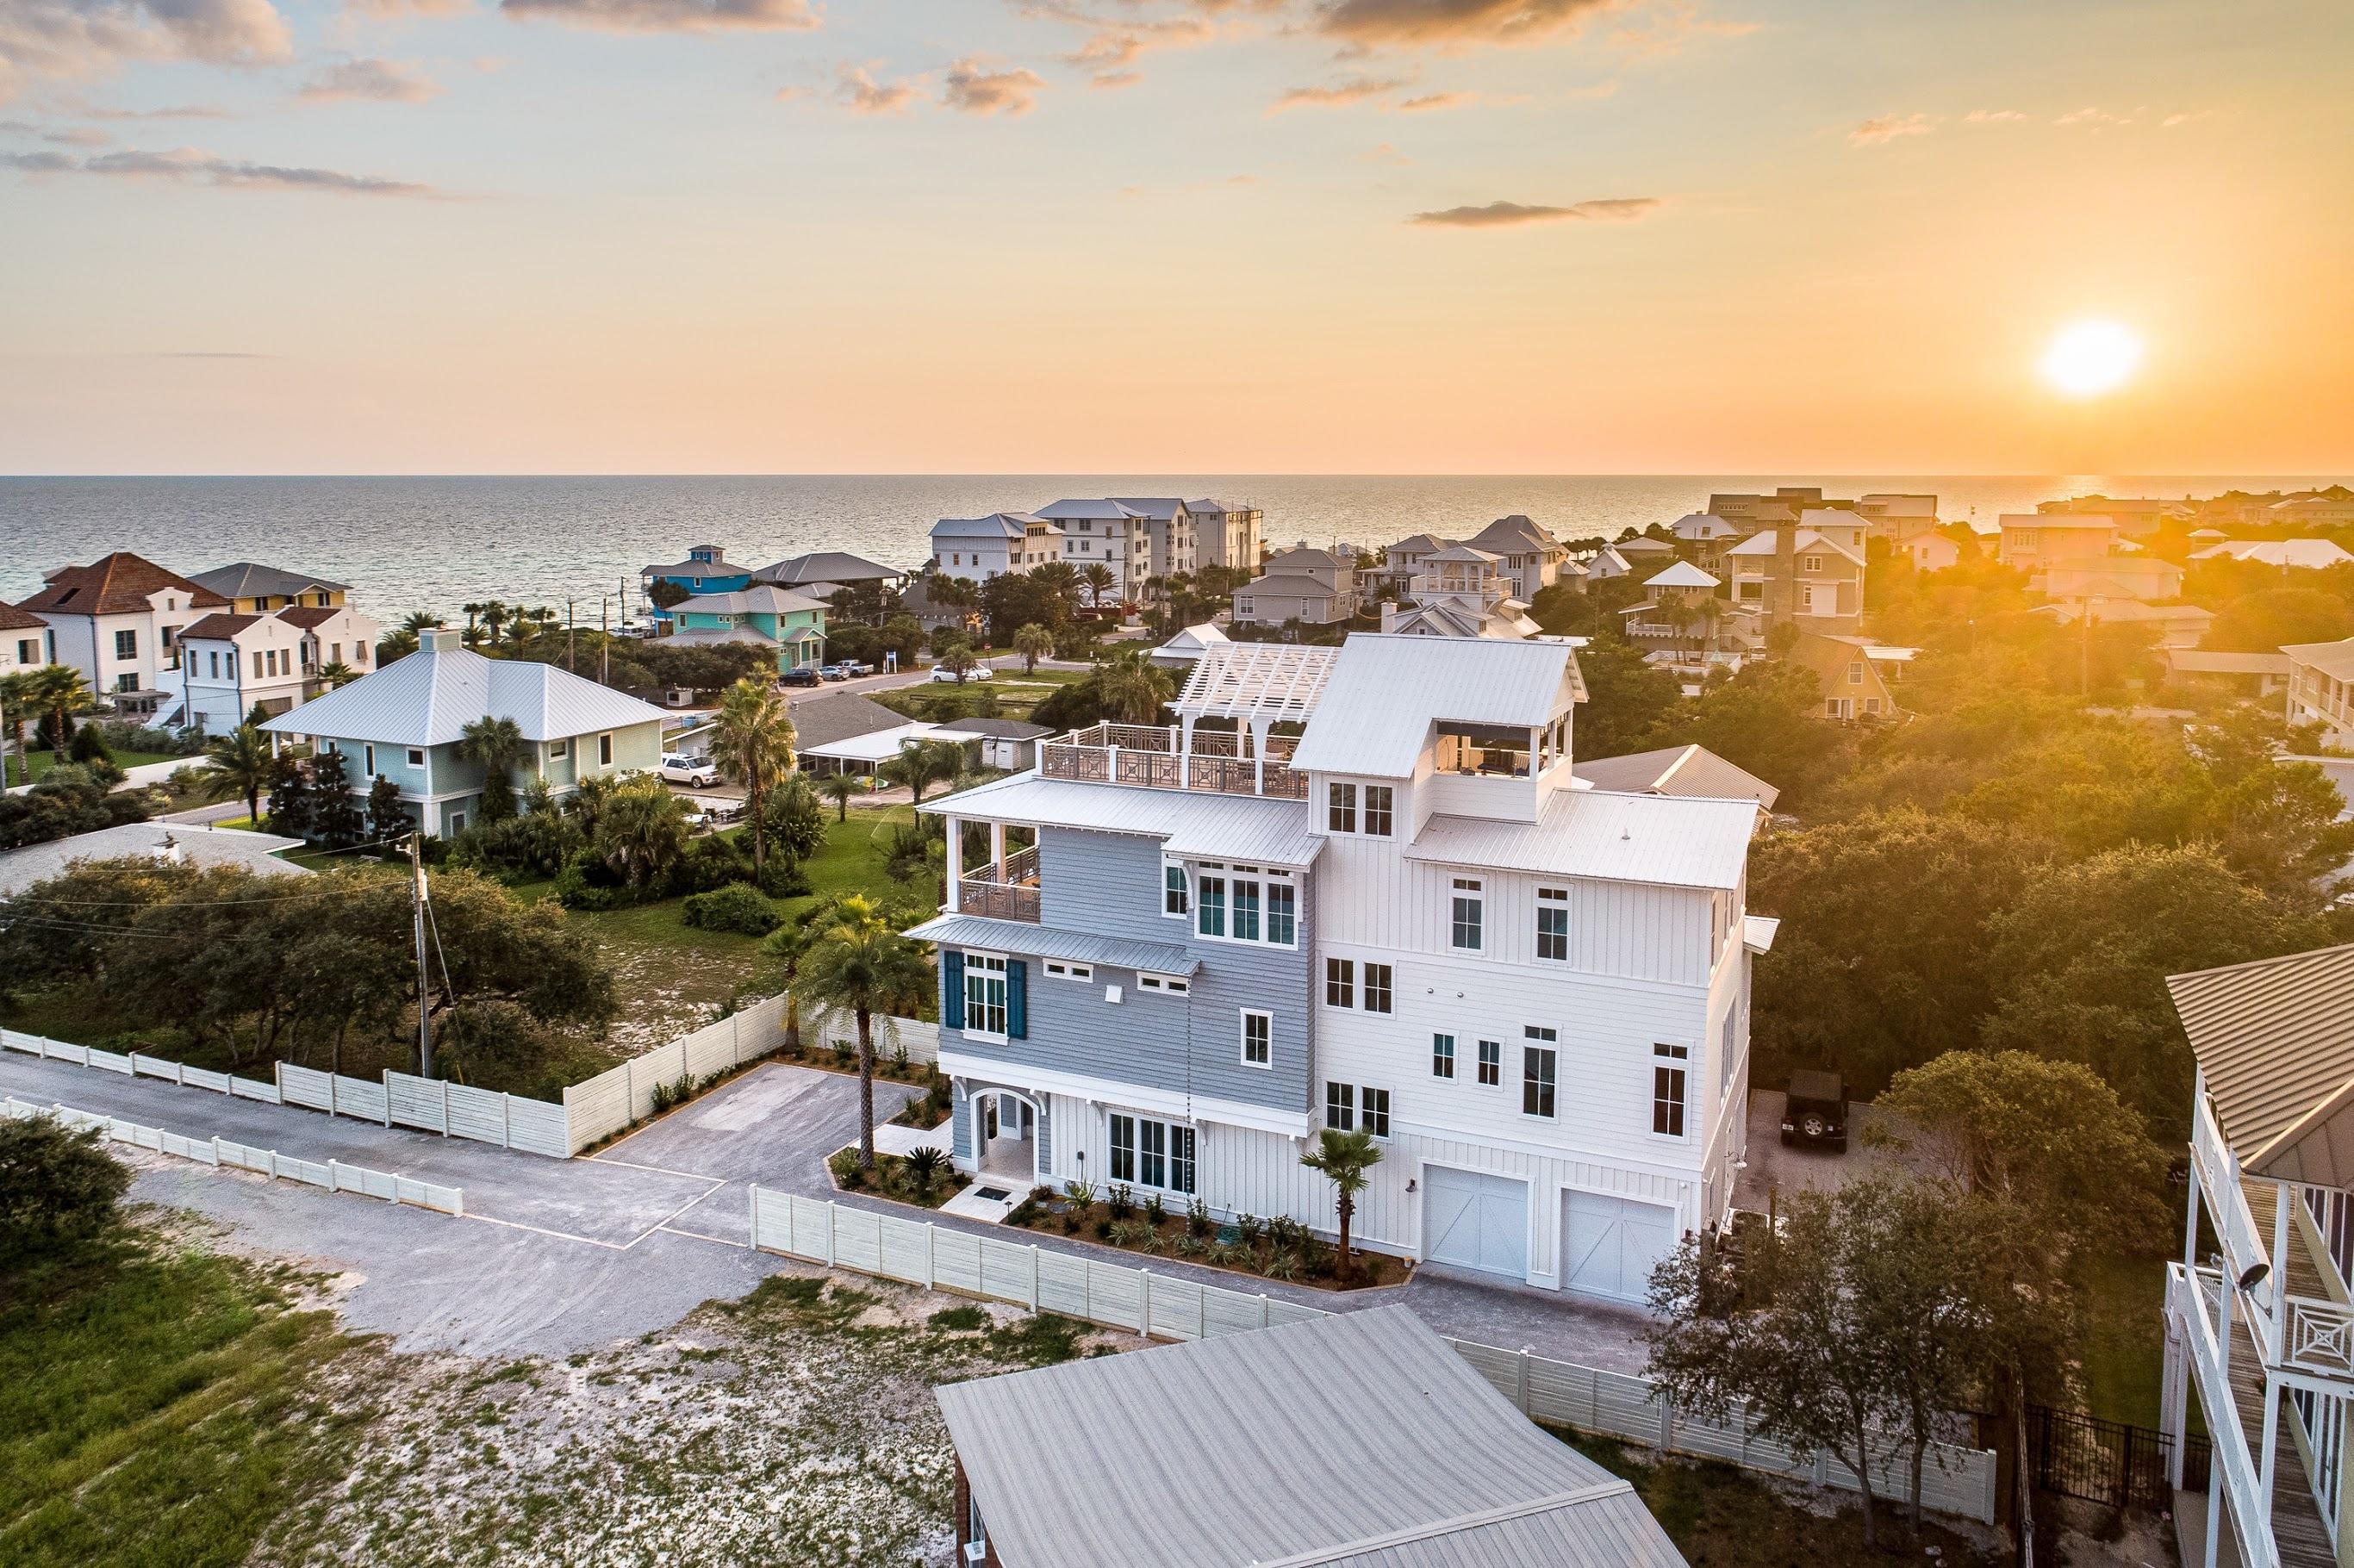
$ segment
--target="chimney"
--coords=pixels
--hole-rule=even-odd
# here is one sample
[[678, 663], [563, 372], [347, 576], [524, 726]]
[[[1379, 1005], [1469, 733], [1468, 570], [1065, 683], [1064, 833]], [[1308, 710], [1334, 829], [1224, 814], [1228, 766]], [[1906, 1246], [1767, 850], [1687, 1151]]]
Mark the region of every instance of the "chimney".
[[452, 652], [463, 650], [462, 633], [456, 629], [436, 627], [419, 632], [419, 652], [429, 653]]

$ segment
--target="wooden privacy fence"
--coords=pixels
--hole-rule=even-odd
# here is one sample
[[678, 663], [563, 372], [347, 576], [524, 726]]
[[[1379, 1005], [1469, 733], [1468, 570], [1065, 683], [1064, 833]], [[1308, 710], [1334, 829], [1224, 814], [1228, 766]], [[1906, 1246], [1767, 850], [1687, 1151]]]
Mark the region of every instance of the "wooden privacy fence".
[[462, 1216], [462, 1190], [334, 1160], [313, 1162], [218, 1138], [196, 1139], [120, 1118], [55, 1105], [43, 1107], [9, 1097], [0, 1102], [0, 1113], [12, 1119], [48, 1116], [69, 1127], [96, 1128], [111, 1140], [213, 1166], [243, 1169], [335, 1192], [347, 1192]]
[[[755, 1187], [750, 1187], [751, 1245], [759, 1249], [930, 1288], [947, 1289], [1166, 1340], [1189, 1340], [1328, 1316], [1326, 1309], [896, 1216]], [[1649, 1379], [1451, 1339], [1457, 1351], [1531, 1418], [1635, 1441], [1662, 1451], [1713, 1459], [1828, 1488], [1861, 1490], [1845, 1467], [1820, 1454], [1801, 1462], [1787, 1446], [1756, 1434], [1744, 1408], [1716, 1420], [1677, 1410]], [[1995, 1466], [1992, 1453], [1933, 1444], [1923, 1469], [1924, 1505], [1991, 1524], [1995, 1516]], [[1870, 1465], [1874, 1493], [1884, 1499], [1910, 1497], [1910, 1450], [1890, 1441]]]
[[[565, 1089], [560, 1104], [388, 1070], [370, 1080], [279, 1062], [268, 1084], [138, 1054], [123, 1054], [0, 1029], [0, 1047], [130, 1076], [146, 1076], [266, 1103], [291, 1105], [392, 1127], [406, 1127], [557, 1158], [567, 1158], [652, 1114], [654, 1088], [726, 1072], [777, 1052], [784, 1042], [784, 998], [776, 996]], [[895, 1021], [910, 1061], [937, 1062], [938, 1025], [903, 1018]]]

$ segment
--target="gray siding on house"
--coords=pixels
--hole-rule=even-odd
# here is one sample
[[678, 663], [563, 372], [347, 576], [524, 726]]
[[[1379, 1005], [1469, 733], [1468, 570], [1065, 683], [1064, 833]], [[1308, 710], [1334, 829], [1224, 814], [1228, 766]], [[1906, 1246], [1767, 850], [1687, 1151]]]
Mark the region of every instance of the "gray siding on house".
[[[1026, 959], [1027, 1038], [1001, 1044], [967, 1038], [954, 1024], [956, 1006], [944, 1006], [944, 1044], [969, 1054], [1179, 1094], [1188, 1093], [1287, 1111], [1309, 1109], [1312, 1079], [1309, 1041], [1313, 897], [1309, 877], [1299, 876], [1298, 948], [1287, 949], [1195, 938], [1188, 922], [1161, 915], [1161, 862], [1158, 839], [1045, 827], [1040, 830], [1042, 927], [1182, 945], [1200, 962], [1188, 996], [1140, 991], [1135, 971], [1097, 966], [1087, 983], [1046, 975], [1037, 957]], [[1247, 1007], [1272, 1014], [1273, 1065], [1268, 1068], [1241, 1063], [1241, 1012]], [[1011, 956], [1021, 957], [1018, 931], [1008, 938]], [[1105, 1000], [1110, 984], [1121, 988], [1120, 1002]]]

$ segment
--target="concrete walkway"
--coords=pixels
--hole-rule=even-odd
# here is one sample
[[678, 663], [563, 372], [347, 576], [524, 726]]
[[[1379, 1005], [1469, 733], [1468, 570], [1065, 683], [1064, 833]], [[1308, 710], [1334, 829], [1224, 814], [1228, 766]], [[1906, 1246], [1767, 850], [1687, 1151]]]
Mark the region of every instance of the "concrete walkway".
[[[135, 1198], [193, 1210], [222, 1224], [241, 1246], [362, 1276], [347, 1308], [355, 1329], [392, 1334], [399, 1347], [562, 1354], [663, 1328], [706, 1298], [737, 1297], [768, 1274], [804, 1266], [749, 1249], [748, 1183], [1019, 1241], [1047, 1250], [1136, 1266], [1137, 1256], [1047, 1232], [1014, 1232], [834, 1188], [823, 1160], [857, 1136], [856, 1077], [789, 1064], [766, 1063], [588, 1158], [562, 1160], [9, 1054], [0, 1056], [0, 1090], [22, 1099], [120, 1116], [195, 1138], [219, 1136], [307, 1160], [336, 1159], [463, 1188], [467, 1216], [456, 1219], [234, 1171], [142, 1155]], [[1342, 1295], [1157, 1257], [1149, 1264], [1160, 1275], [1340, 1310], [1403, 1301], [1443, 1334], [1617, 1371], [1641, 1369], [1641, 1315], [1425, 1266], [1403, 1286]], [[876, 1081], [875, 1117], [885, 1120], [917, 1094], [912, 1086]]]

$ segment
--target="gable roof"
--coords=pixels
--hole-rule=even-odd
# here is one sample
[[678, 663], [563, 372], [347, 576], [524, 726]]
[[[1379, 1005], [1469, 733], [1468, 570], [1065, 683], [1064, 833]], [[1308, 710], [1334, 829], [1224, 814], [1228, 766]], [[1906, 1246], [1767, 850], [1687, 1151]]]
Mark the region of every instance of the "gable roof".
[[1165, 853], [1292, 867], [1309, 867], [1321, 852], [1325, 840], [1314, 832], [1305, 801], [1052, 779], [1028, 771], [928, 800], [917, 810], [923, 814], [954, 815], [962, 820], [1141, 835], [1161, 839]]
[[691, 597], [670, 607], [669, 613], [674, 616], [683, 613], [748, 613], [782, 614], [825, 610], [828, 607], [819, 599], [767, 583], [756, 583], [743, 589]]
[[942, 518], [936, 521], [930, 532], [932, 538], [985, 537], [990, 538], [1020, 538], [1025, 535], [1029, 525], [1050, 521], [1033, 514], [999, 512], [974, 518]]
[[2354, 556], [2331, 540], [2298, 539], [2260, 541], [2229, 541], [2192, 553], [2190, 560], [2227, 557], [2287, 568], [2324, 569], [2354, 560]]
[[1584, 686], [1570, 644], [1553, 640], [1456, 639], [1354, 632], [1341, 647], [1292, 762], [1294, 768], [1394, 778], [1410, 775], [1433, 724], [1438, 720], [1535, 727], [1547, 724], [1565, 704], [1564, 694], [1582, 698]]
[[942, 1386], [936, 1393], [978, 1507], [1004, 1561], [1029, 1568], [1079, 1568], [1115, 1562], [1148, 1568], [1198, 1568], [1204, 1564], [1381, 1564], [1384, 1568], [1496, 1568], [1541, 1562], [1577, 1568], [1681, 1568], [1682, 1560], [1627, 1484], [1529, 1422], [1405, 1306], [1386, 1306]]
[[1497, 519], [1466, 542], [1474, 546], [1500, 554], [1553, 551], [1561, 547], [1553, 535], [1524, 514], [1514, 514]]
[[755, 579], [790, 586], [810, 583], [846, 584], [854, 582], [876, 581], [904, 577], [907, 574], [848, 552], [822, 551], [804, 554], [776, 563], [753, 574]]
[[276, 612], [276, 618], [304, 630], [313, 629], [338, 616], [352, 613], [345, 607], [298, 606], [287, 607]]
[[1750, 799], [1770, 811], [1778, 798], [1778, 789], [1702, 747], [1695, 744], [1603, 758], [1573, 760], [1573, 775], [1604, 790], [1716, 799]]
[[179, 641], [228, 641], [266, 619], [275, 619], [258, 613], [233, 614], [225, 612], [213, 612], [182, 629], [178, 634]]
[[[1863, 564], [1861, 558], [1843, 546], [1813, 529], [1798, 529], [1793, 534], [1792, 549], [1794, 555], [1810, 552], [1830, 552], [1860, 567]], [[1744, 540], [1728, 550], [1726, 555], [1748, 558], [1774, 556], [1776, 553], [1776, 532], [1769, 529]]]
[[1156, 521], [1166, 522], [1172, 520], [1179, 513], [1191, 511], [1186, 503], [1177, 497], [1114, 497], [1110, 499], [1119, 505]]
[[271, 719], [261, 727], [271, 732], [411, 746], [454, 744], [467, 723], [488, 716], [512, 717], [526, 740], [542, 741], [663, 720], [663, 710], [550, 664], [527, 660], [491, 659], [455, 645], [454, 634], [443, 633], [447, 647], [429, 635], [421, 649]]
[[242, 561], [197, 574], [188, 580], [202, 588], [230, 598], [271, 597], [292, 597], [311, 589], [349, 592], [349, 585], [264, 564]]
[[1702, 542], [1737, 536], [1741, 531], [1733, 523], [1713, 514], [1695, 513], [1683, 515], [1670, 525], [1670, 531], [1682, 539]]
[[1613, 542], [1612, 548], [1623, 554], [1630, 551], [1639, 554], [1672, 553], [1673, 546], [1669, 543], [1645, 535], [1637, 535]]
[[789, 713], [796, 731], [796, 747], [802, 750], [909, 725], [908, 717], [855, 693], [837, 693], [797, 700], [789, 704]]
[[46, 630], [48, 623], [39, 617], [0, 601], [0, 630]]
[[1094, 520], [1127, 520], [1142, 517], [1142, 513], [1108, 498], [1059, 500], [1037, 510], [1035, 515], [1050, 521], [1089, 519]]
[[1219, 514], [1248, 511], [1250, 508], [1214, 499], [1203, 499], [1187, 503], [1187, 510], [1196, 514]]
[[1645, 581], [1644, 587], [1660, 586], [1712, 588], [1720, 586], [1720, 579], [1687, 561], [1680, 560]]
[[146, 559], [128, 552], [114, 552], [86, 567], [69, 566], [48, 575], [42, 589], [20, 604], [23, 609], [54, 614], [88, 615], [145, 611], [150, 595], [173, 588], [188, 594], [191, 609], [228, 609], [230, 600]]
[[1428, 553], [1446, 550], [1453, 546], [1456, 542], [1426, 532], [1417, 534], [1394, 543], [1386, 547], [1384, 555], [1394, 552], [1416, 553]]
[[2167, 983], [2227, 1140], [2249, 1174], [2332, 1187], [2354, 1186], [2354, 943], [2170, 977]]

